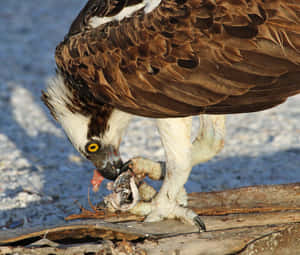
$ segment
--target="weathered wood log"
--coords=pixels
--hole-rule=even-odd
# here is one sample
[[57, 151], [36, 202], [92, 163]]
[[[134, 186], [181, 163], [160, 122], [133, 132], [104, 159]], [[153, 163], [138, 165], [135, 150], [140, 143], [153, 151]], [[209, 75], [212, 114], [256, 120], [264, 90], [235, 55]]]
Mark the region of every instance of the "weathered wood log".
[[[127, 254], [158, 254], [158, 250], [165, 254], [222, 254], [300, 254], [300, 183], [296, 184], [248, 187], [217, 192], [199, 193], [193, 193], [189, 195], [189, 206], [199, 213], [206, 224], [208, 232], [204, 233], [198, 233], [195, 227], [172, 220], [156, 223], [145, 223], [137, 221], [142, 219], [126, 214], [107, 214], [84, 211], [82, 216], [95, 218], [90, 220], [82, 219], [44, 228], [0, 231], [0, 244], [6, 246], [0, 247], [0, 254], [6, 253], [53, 254], [66, 254], [90, 252], [95, 254], [102, 249], [109, 251], [119, 252], [124, 243], [116, 244], [121, 240], [127, 240], [126, 246], [132, 253]], [[90, 241], [98, 243], [86, 243]], [[132, 239], [137, 241], [131, 243]], [[80, 248], [85, 247], [85, 251]]]
[[201, 233], [201, 235], [195, 234], [166, 238], [158, 240], [155, 244], [150, 242], [140, 246], [145, 250], [147, 255], [157, 254], [172, 255], [170, 254], [191, 255], [222, 255], [226, 254], [253, 255], [299, 255], [300, 247], [300, 224], [296, 223], [296, 224], [276, 226], [262, 226], [231, 229]]
[[226, 208], [232, 210], [235, 208], [247, 208], [251, 209], [256, 208], [270, 208], [272, 212], [272, 210], [281, 210], [285, 208], [299, 208], [300, 202], [300, 183], [296, 183], [292, 184], [272, 185], [265, 185], [245, 187], [214, 192], [209, 192], [193, 193], [189, 194], [189, 206], [197, 208], [201, 208], [205, 209], [212, 208], [210, 209], [219, 208]]

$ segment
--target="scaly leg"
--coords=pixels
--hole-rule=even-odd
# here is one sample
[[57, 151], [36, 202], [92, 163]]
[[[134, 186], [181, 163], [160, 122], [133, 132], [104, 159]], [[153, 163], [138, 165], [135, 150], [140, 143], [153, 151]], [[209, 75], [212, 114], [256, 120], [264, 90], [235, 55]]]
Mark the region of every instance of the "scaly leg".
[[158, 194], [154, 198], [151, 203], [140, 203], [131, 210], [132, 213], [147, 215], [146, 221], [150, 222], [159, 221], [165, 218], [178, 218], [183, 221], [192, 224], [196, 224], [200, 229], [205, 230], [205, 226], [196, 213], [189, 209], [181, 206], [177, 200], [178, 193], [183, 190], [183, 187], [189, 176], [192, 166], [192, 154], [191, 156], [192, 147], [190, 139], [192, 118], [187, 118], [161, 119], [157, 121], [159, 131], [166, 155], [166, 173], [163, 184]]

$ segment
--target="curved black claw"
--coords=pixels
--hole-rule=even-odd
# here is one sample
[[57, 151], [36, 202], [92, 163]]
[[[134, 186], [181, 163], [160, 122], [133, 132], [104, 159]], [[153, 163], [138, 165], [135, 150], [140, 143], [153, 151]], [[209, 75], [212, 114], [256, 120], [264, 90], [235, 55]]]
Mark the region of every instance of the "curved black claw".
[[122, 173], [130, 169], [131, 171], [130, 165], [132, 162], [133, 161], [129, 160], [128, 161], [124, 163], [120, 169], [120, 173]]
[[161, 167], [161, 175], [160, 180], [164, 180], [164, 179], [166, 175], [166, 162], [162, 161], [159, 161], [159, 163]]
[[195, 216], [193, 220], [196, 226], [198, 227], [200, 233], [201, 232], [206, 232], [206, 227], [204, 223], [201, 218], [197, 215], [198, 216]]

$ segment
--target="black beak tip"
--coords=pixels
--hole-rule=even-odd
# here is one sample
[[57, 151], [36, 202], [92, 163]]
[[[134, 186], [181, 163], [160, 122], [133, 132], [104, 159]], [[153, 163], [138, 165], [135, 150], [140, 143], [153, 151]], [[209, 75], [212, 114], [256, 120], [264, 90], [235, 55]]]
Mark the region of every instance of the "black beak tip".
[[119, 175], [117, 169], [108, 168], [106, 167], [107, 168], [98, 169], [98, 170], [104, 178], [111, 180], [115, 180], [118, 176]]
[[98, 169], [98, 170], [104, 178], [111, 180], [115, 180], [120, 174], [128, 170], [129, 168], [130, 161], [129, 161], [124, 164], [123, 164], [121, 160], [116, 162], [115, 161], [112, 165], [110, 162], [106, 164], [105, 168]]

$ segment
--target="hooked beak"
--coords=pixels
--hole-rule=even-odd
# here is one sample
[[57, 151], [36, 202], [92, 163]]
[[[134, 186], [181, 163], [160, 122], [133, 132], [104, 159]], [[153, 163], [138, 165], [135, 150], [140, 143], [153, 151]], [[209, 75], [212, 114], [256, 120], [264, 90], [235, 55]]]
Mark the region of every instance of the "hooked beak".
[[122, 173], [121, 169], [123, 165], [118, 149], [115, 149], [112, 145], [108, 145], [101, 149], [101, 153], [96, 156], [95, 158], [91, 158], [91, 160], [94, 164], [96, 166], [97, 170], [103, 177], [108, 179], [110, 180], [114, 180]]

